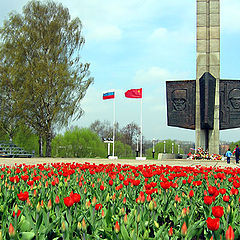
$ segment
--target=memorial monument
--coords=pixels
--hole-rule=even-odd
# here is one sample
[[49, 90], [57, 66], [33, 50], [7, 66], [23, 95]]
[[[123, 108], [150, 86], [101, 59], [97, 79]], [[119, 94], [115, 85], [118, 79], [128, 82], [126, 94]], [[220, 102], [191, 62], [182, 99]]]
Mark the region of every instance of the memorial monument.
[[168, 125], [171, 126], [195, 130], [195, 148], [201, 147], [205, 150], [208, 150], [210, 154], [215, 153], [219, 154], [219, 130], [234, 128], [240, 127], [240, 80], [220, 80], [220, 0], [197, 0], [197, 21], [196, 48], [197, 52], [196, 59], [196, 80], [174, 81], [166, 81], [167, 101], [167, 117]]

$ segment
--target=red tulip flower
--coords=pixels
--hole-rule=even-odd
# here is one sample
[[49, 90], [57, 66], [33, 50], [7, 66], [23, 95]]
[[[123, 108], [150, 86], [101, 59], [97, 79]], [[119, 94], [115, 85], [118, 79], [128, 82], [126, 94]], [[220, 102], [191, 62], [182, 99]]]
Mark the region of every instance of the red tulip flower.
[[26, 201], [28, 199], [29, 195], [29, 194], [26, 190], [23, 194], [22, 192], [22, 191], [18, 194], [17, 195], [19, 199], [19, 200], [24, 201]]
[[204, 203], [207, 205], [211, 205], [213, 201], [212, 197], [210, 196], [204, 196]]
[[74, 203], [74, 202], [73, 198], [69, 197], [65, 197], [64, 199], [64, 203], [67, 207], [71, 207]]
[[213, 219], [209, 217], [208, 217], [207, 221], [206, 219], [208, 229], [212, 231], [214, 231], [218, 230], [218, 229], [220, 225], [219, 221], [221, 220], [219, 218], [215, 218]]
[[223, 189], [219, 189], [219, 191], [222, 195], [226, 193], [226, 189], [224, 187]]
[[95, 205], [95, 210], [97, 210], [97, 211], [102, 209], [102, 204], [100, 203]]
[[230, 198], [228, 195], [224, 195], [223, 197], [223, 201], [228, 202], [229, 202]]
[[233, 229], [229, 224], [229, 226], [225, 234], [225, 236], [226, 240], [234, 240], [234, 236], [235, 238]]
[[161, 182], [160, 184], [162, 188], [166, 190], [167, 189], [169, 189], [171, 185], [170, 182]]
[[181, 229], [181, 234], [182, 236], [186, 236], [187, 232], [187, 227], [186, 222], [184, 222]]
[[116, 221], [116, 223], [114, 229], [117, 234], [118, 232], [119, 234], [120, 228], [118, 221]]
[[172, 237], [173, 235], [173, 228], [171, 226], [168, 232], [169, 237]]
[[12, 224], [10, 222], [9, 229], [9, 233], [10, 237], [14, 237], [15, 235], [15, 230]]
[[21, 178], [23, 181], [27, 181], [29, 178], [29, 176], [27, 175], [22, 175]]
[[223, 207], [219, 206], [216, 206], [212, 207], [212, 213], [215, 218], [221, 218], [223, 216], [224, 212], [224, 211]]
[[192, 198], [194, 195], [194, 191], [192, 189], [189, 193], [189, 197]]
[[70, 193], [70, 197], [73, 199], [74, 203], [76, 203], [80, 202], [81, 198], [80, 194], [76, 193], [72, 193], [71, 195]]
[[56, 204], [59, 204], [60, 201], [59, 196], [56, 196], [55, 201]]

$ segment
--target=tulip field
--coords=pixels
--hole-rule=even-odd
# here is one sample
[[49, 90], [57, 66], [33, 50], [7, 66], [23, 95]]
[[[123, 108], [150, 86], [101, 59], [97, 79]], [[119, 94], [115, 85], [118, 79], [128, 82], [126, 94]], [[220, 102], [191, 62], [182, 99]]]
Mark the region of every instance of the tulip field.
[[240, 182], [240, 168], [219, 168], [198, 166], [194, 167], [143, 165], [136, 166], [115, 164], [107, 164], [54, 163], [48, 164], [0, 166], [0, 239], [42, 240], [49, 239], [59, 240], [86, 239], [131, 239], [135, 240], [142, 239], [206, 239], [227, 240], [240, 239], [240, 196], [239, 192]]

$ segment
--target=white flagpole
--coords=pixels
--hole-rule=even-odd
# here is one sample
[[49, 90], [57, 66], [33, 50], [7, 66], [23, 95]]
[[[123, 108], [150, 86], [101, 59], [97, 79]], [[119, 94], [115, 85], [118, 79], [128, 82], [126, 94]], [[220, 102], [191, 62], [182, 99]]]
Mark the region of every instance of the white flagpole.
[[115, 136], [115, 92], [114, 90], [114, 94], [113, 107], [113, 148], [112, 155], [114, 158], [114, 150]]
[[141, 104], [140, 102], [141, 108], [141, 109], [140, 113], [141, 111], [140, 115], [141, 113], [140, 120], [140, 129], [141, 133], [140, 140], [140, 156], [142, 159], [142, 141], [143, 143], [142, 134], [142, 97], [141, 100]]

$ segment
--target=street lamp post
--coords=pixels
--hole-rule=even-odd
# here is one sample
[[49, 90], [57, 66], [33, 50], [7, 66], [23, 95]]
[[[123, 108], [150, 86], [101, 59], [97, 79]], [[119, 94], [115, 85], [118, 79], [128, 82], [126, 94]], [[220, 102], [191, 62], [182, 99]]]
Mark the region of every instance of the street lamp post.
[[166, 141], [164, 139], [164, 155], [166, 152]]
[[174, 143], [172, 143], [172, 155], [174, 152]]
[[178, 155], [180, 152], [180, 145], [178, 143]]
[[155, 151], [154, 144], [156, 140], [153, 138], [152, 143], [153, 141], [153, 145], [152, 156], [154, 159]]
[[137, 135], [137, 139], [136, 152], [136, 157], [140, 156], [139, 155], [139, 150], [138, 141], [138, 137]]

